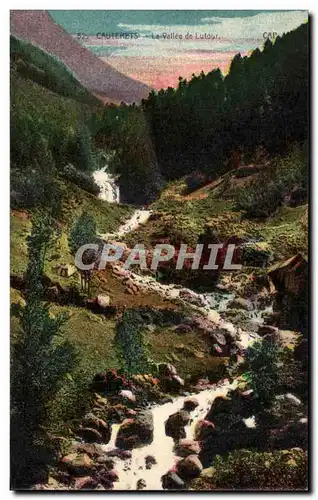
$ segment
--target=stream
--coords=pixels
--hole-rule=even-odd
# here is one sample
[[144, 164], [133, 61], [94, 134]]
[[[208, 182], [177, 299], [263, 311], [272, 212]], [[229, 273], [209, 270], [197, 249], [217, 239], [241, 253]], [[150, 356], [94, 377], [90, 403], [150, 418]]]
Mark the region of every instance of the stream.
[[[131, 458], [125, 460], [114, 457], [116, 470], [120, 481], [114, 482], [113, 490], [136, 490], [138, 480], [145, 480], [146, 486], [142, 489], [149, 490], [162, 490], [161, 477], [169, 471], [180, 458], [174, 454], [174, 439], [165, 435], [165, 422], [169, 416], [182, 408], [185, 396], [176, 397], [172, 402], [151, 407], [154, 425], [154, 434], [152, 443], [142, 447], [133, 449]], [[208, 293], [200, 294], [179, 285], [159, 283], [154, 277], [147, 275], [141, 275], [127, 270], [127, 275], [141, 288], [157, 291], [169, 300], [178, 299], [204, 314], [206, 318], [214, 322], [218, 328], [226, 329], [239, 334], [238, 344], [244, 349], [258, 338], [258, 334], [251, 331], [244, 331], [238, 328], [232, 323], [222, 318], [220, 314], [225, 312], [230, 301], [235, 297], [236, 293], [215, 291]], [[236, 386], [236, 380], [230, 385], [228, 381], [224, 381], [194, 395], [200, 404], [191, 413], [191, 423], [185, 427], [186, 439], [194, 439], [194, 429], [196, 422], [204, 417], [210, 408], [212, 402], [216, 397], [225, 395]], [[122, 225], [116, 233], [103, 235], [104, 239], [119, 238], [146, 222], [151, 214], [151, 210], [136, 210], [132, 217]], [[256, 326], [263, 322], [262, 315], [272, 310], [271, 304], [260, 310], [258, 302], [253, 302], [254, 309], [247, 313]], [[106, 452], [116, 450], [115, 441], [120, 424], [113, 424], [110, 442], [102, 448]], [[154, 456], [157, 462], [150, 469], [146, 469], [145, 458], [148, 454]], [[253, 426], [253, 418], [249, 418], [249, 422], [245, 421], [246, 426]]]
[[[174, 452], [174, 443], [173, 439], [165, 435], [165, 422], [169, 416], [182, 408], [185, 396], [175, 398], [173, 402], [153, 407], [151, 409], [154, 425], [154, 434], [152, 443], [143, 447], [133, 449], [131, 459], [123, 460], [115, 458], [116, 463], [115, 467], [119, 477], [119, 481], [114, 483], [113, 490], [136, 490], [138, 480], [143, 479], [146, 483], [145, 490], [162, 490], [161, 477], [182, 457], [177, 457]], [[194, 439], [194, 428], [198, 419], [203, 419], [210, 407], [213, 400], [218, 396], [225, 396], [230, 388], [234, 388], [235, 382], [232, 385], [227, 382], [225, 382], [214, 389], [208, 389], [194, 395], [199, 403], [196, 409], [191, 412], [191, 419], [190, 424], [185, 427], [186, 435], [186, 439]], [[114, 424], [112, 427], [112, 435], [109, 443], [103, 446], [104, 451], [110, 451], [115, 449], [115, 443], [116, 437], [120, 424]], [[147, 470], [145, 464], [145, 458], [148, 454], [154, 456], [157, 462], [152, 468]]]

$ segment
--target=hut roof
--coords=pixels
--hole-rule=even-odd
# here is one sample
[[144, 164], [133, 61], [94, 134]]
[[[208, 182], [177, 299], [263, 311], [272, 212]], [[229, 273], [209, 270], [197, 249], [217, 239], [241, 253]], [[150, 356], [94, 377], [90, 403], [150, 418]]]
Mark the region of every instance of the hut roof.
[[293, 264], [292, 268], [290, 270], [296, 269], [301, 262], [308, 262], [308, 260], [307, 256], [301, 253], [299, 253], [295, 255], [284, 261], [279, 262], [270, 267], [269, 271], [268, 269], [268, 274], [272, 274], [276, 271], [283, 269]]

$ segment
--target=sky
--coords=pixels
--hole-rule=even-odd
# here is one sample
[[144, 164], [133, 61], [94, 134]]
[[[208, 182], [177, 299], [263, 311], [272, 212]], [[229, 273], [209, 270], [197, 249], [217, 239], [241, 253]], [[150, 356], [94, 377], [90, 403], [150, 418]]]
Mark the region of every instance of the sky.
[[187, 11], [145, 11], [61, 10], [57, 11], [49, 11], [55, 21], [85, 46], [119, 71], [156, 89], [178, 86], [178, 77], [191, 78], [192, 74], [198, 74], [202, 71], [207, 72], [219, 67], [225, 75], [228, 70], [231, 60], [237, 52], [246, 55], [257, 47], [262, 48], [265, 40], [268, 36], [273, 39], [277, 36], [296, 28], [308, 19], [308, 11], [262, 11], [258, 10], [248, 11], [223, 11], [217, 10], [205, 11], [201, 10]]

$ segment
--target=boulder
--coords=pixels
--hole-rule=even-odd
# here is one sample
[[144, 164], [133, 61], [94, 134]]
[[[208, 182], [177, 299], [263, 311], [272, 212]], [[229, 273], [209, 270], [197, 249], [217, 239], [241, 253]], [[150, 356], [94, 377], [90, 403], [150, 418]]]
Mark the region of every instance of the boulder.
[[80, 437], [85, 441], [88, 443], [102, 443], [103, 441], [103, 437], [101, 433], [96, 429], [87, 427], [80, 426], [78, 432], [79, 437]]
[[187, 324], [180, 324], [175, 328], [175, 332], [178, 333], [188, 333], [192, 331], [192, 329], [191, 325]]
[[189, 423], [190, 417], [189, 413], [183, 410], [180, 410], [175, 413], [169, 416], [165, 423], [165, 429], [166, 435], [171, 437], [176, 440], [178, 440], [186, 437], [186, 435], [184, 427]]
[[134, 417], [136, 415], [136, 411], [120, 403], [117, 404], [109, 407], [108, 412], [108, 419], [112, 420], [116, 422], [121, 422], [125, 419]]
[[221, 346], [225, 346], [227, 343], [226, 337], [225, 336], [221, 331], [217, 330], [218, 331], [213, 331], [213, 332], [210, 336], [211, 340], [215, 343]]
[[145, 445], [151, 443], [153, 439], [153, 430], [154, 432], [152, 412], [148, 411], [143, 411], [138, 413], [135, 419], [126, 419], [121, 425], [118, 432], [116, 440], [116, 447], [124, 449], [131, 449]]
[[101, 446], [102, 445], [90, 443], [83, 443], [75, 442], [70, 448], [70, 452], [73, 453], [75, 452], [80, 453], [86, 453], [91, 458], [96, 459], [104, 455], [104, 452]]
[[271, 449], [288, 449], [292, 448], [297, 447], [304, 449], [308, 449], [308, 422], [307, 418], [302, 418], [298, 421], [289, 423], [277, 429], [271, 429], [269, 437], [269, 445]]
[[232, 403], [231, 399], [226, 396], [217, 396], [214, 400], [208, 413], [206, 414], [205, 419], [214, 423], [220, 422], [221, 424], [224, 420], [224, 416], [229, 416], [232, 411]]
[[211, 348], [211, 354], [217, 356], [226, 356], [226, 352], [223, 351], [221, 347], [217, 344], [213, 344]]
[[181, 478], [186, 480], [194, 478], [199, 476], [203, 468], [202, 464], [198, 456], [193, 454], [181, 460], [177, 463], [176, 469], [177, 473]]
[[182, 439], [175, 446], [175, 451], [176, 455], [183, 457], [184, 457], [195, 454], [199, 454], [200, 452], [200, 446], [198, 442], [194, 440]]
[[199, 403], [196, 397], [186, 397], [184, 401], [184, 406], [183, 406], [185, 411], [193, 411], [199, 404]]
[[258, 328], [258, 334], [262, 336], [269, 335], [278, 335], [279, 337], [279, 330], [277, 327], [269, 325], [263, 325]]
[[194, 432], [195, 440], [200, 441], [201, 441], [211, 436], [214, 432], [215, 426], [213, 422], [206, 420], [202, 419], [204, 420], [198, 420], [196, 424]]
[[119, 392], [119, 396], [125, 401], [125, 400], [130, 402], [131, 403], [135, 403], [136, 401], [136, 396], [131, 392], [133, 391], [127, 390], [122, 390]]
[[103, 468], [107, 470], [111, 470], [114, 469], [115, 462], [114, 461], [112, 458], [106, 455], [102, 456], [100, 456], [96, 459], [96, 463], [97, 463], [103, 466]]
[[199, 307], [203, 307], [205, 306], [205, 302], [202, 296], [191, 291], [186, 289], [181, 289], [179, 293], [179, 297], [184, 300], [191, 304]]
[[156, 458], [152, 455], [148, 455], [145, 457], [145, 461], [146, 469], [151, 469], [153, 465], [157, 464], [157, 462]]
[[128, 389], [130, 386], [129, 382], [123, 377], [117, 374], [116, 370], [110, 370], [106, 372], [97, 373], [94, 377], [93, 382], [93, 387], [96, 392], [105, 392], [103, 391], [112, 392], [116, 392], [122, 389]]
[[84, 453], [72, 453], [65, 456], [61, 459], [61, 465], [67, 469], [70, 473], [76, 476], [84, 476], [89, 474], [93, 472], [94, 467], [94, 463], [92, 459], [88, 455]]
[[97, 480], [89, 476], [85, 476], [83, 477], [79, 477], [75, 478], [74, 483], [74, 489], [77, 490], [90, 490], [95, 489], [96, 485], [97, 486]]
[[110, 304], [110, 297], [107, 295], [98, 295], [96, 298], [96, 304], [102, 309], [107, 309]]
[[177, 371], [175, 367], [172, 364], [168, 363], [160, 363], [158, 366], [158, 371], [160, 376], [173, 377], [171, 376], [177, 375]]
[[231, 309], [236, 309], [240, 310], [242, 309], [246, 311], [250, 311], [253, 310], [253, 305], [251, 301], [247, 299], [240, 297], [233, 299], [228, 305], [227, 307]]
[[114, 449], [107, 452], [106, 453], [107, 456], [110, 457], [115, 457], [120, 459], [121, 460], [127, 460], [131, 459], [132, 455], [131, 451], [127, 450], [119, 449]]
[[[78, 434], [85, 440], [89, 442], [101, 442], [105, 444], [109, 442], [111, 435], [111, 429], [108, 423], [102, 419], [97, 417], [92, 413], [88, 413], [83, 419], [82, 424], [79, 428]], [[91, 432], [96, 431], [98, 432]]]
[[185, 484], [183, 480], [174, 472], [170, 471], [169, 470], [166, 474], [161, 477], [161, 481], [162, 483], [163, 489], [170, 490], [181, 490], [185, 488]]
[[136, 484], [136, 489], [139, 490], [144, 490], [142, 489], [146, 488], [146, 483], [144, 479], [139, 479]]
[[72, 265], [66, 264], [64, 265], [60, 265], [59, 271], [59, 275], [62, 277], [66, 277], [68, 278], [75, 274], [77, 271], [76, 267]]

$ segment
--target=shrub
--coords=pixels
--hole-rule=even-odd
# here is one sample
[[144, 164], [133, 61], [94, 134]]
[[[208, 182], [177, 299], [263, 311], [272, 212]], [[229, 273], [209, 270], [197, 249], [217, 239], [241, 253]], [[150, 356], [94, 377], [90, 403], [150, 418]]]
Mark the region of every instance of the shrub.
[[269, 453], [263, 452], [260, 453], [246, 450], [239, 450], [232, 452], [226, 457], [217, 456], [212, 463], [213, 471], [213, 476], [207, 480], [199, 479], [194, 485], [194, 489], [255, 490], [306, 490], [308, 486], [307, 474], [307, 453], [303, 450], [298, 448], [294, 448], [289, 450], [280, 450]]
[[96, 195], [100, 194], [100, 189], [94, 180], [91, 173], [89, 173], [77, 170], [73, 165], [69, 164], [64, 167], [62, 174], [64, 177], [86, 191]]
[[268, 166], [265, 172], [259, 175], [256, 180], [239, 191], [236, 198], [237, 208], [245, 211], [248, 216], [257, 217], [266, 217], [274, 212], [284, 201], [284, 197], [297, 185], [307, 189], [308, 164], [306, 144], [302, 147], [294, 146], [286, 156], [279, 158], [270, 166]]
[[58, 210], [60, 206], [60, 200], [59, 187], [57, 182], [49, 171], [45, 172], [39, 169], [30, 169], [25, 170], [11, 169], [11, 183], [10, 187], [11, 195], [11, 204], [13, 208], [22, 209], [31, 209], [35, 207], [39, 208], [54, 207]]
[[254, 391], [259, 401], [263, 405], [269, 405], [271, 402], [275, 394], [275, 389], [277, 388], [279, 380], [279, 369], [281, 352], [277, 345], [265, 341], [260, 342], [256, 342], [248, 348], [246, 352], [245, 361], [247, 368], [245, 375], [251, 387]]

